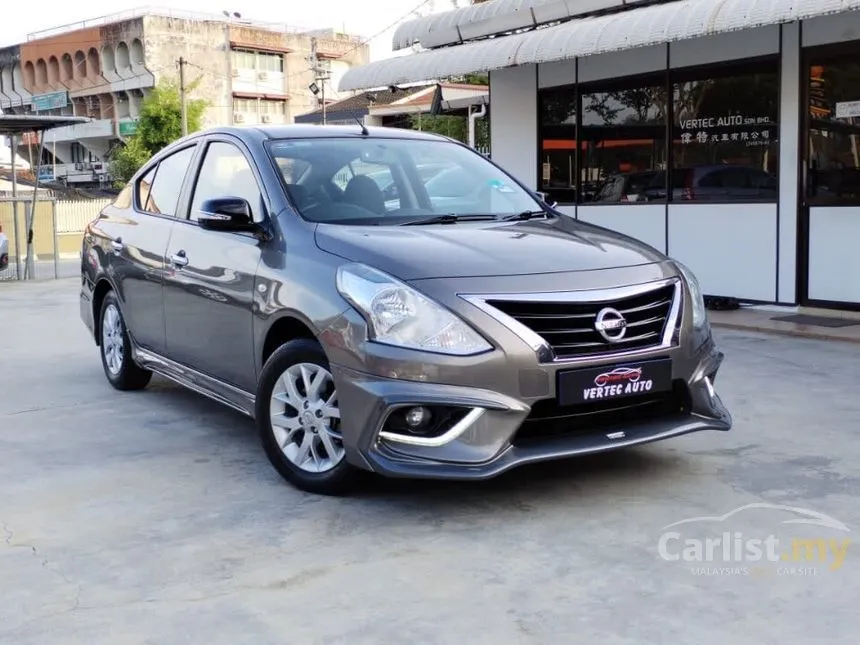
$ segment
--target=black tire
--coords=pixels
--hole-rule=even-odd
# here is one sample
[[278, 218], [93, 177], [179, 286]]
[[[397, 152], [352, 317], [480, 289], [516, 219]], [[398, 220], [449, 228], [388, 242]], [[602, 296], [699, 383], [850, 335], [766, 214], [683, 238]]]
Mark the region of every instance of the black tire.
[[[131, 345], [118, 300], [112, 290], [104, 296], [98, 318], [100, 341], [100, 354], [105, 375], [110, 384], [116, 389], [122, 391], [132, 391], [146, 388], [152, 377], [152, 372], [143, 369], [133, 362]], [[106, 354], [106, 340], [104, 336], [104, 323], [106, 314], [110, 310], [116, 312], [122, 341], [122, 350], [119, 354], [121, 359], [119, 369], [113, 369], [109, 366]]]
[[255, 414], [256, 422], [262, 444], [269, 460], [279, 474], [294, 487], [310, 493], [333, 496], [341, 496], [355, 490], [364, 472], [348, 463], [345, 456], [332, 468], [324, 472], [309, 472], [300, 468], [287, 457], [279, 446], [271, 420], [271, 398], [276, 384], [281, 376], [291, 367], [304, 363], [308, 363], [321, 367], [330, 372], [329, 363], [321, 347], [316, 341], [309, 339], [296, 339], [286, 343], [275, 350], [266, 363], [262, 372], [257, 392]]

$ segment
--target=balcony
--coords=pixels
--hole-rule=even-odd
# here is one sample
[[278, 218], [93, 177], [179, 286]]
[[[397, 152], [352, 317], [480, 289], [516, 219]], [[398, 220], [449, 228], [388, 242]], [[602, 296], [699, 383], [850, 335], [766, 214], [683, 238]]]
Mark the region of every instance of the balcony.
[[78, 141], [86, 139], [109, 139], [115, 137], [114, 122], [112, 119], [100, 119], [86, 123], [69, 126], [46, 131], [44, 134], [44, 144]]

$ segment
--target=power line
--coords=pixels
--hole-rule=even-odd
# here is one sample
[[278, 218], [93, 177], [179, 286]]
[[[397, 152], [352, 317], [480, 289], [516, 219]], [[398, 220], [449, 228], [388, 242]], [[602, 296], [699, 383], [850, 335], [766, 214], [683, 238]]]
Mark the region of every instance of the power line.
[[342, 56], [347, 55], [368, 44], [391, 29], [397, 26], [402, 22], [417, 12], [425, 6], [430, 5], [435, 1], [433, 0], [423, 0], [407, 13], [403, 15], [394, 22], [390, 24], [382, 30], [378, 32], [361, 42], [353, 48], [340, 55]]

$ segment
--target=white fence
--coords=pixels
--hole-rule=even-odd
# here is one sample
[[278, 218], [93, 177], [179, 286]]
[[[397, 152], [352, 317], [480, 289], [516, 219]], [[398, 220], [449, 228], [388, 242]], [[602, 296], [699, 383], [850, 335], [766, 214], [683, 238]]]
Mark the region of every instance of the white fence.
[[57, 234], [67, 234], [83, 232], [89, 222], [95, 219], [103, 208], [110, 204], [110, 200], [105, 199], [93, 200], [57, 201]]
[[[110, 203], [110, 199], [72, 200], [38, 199], [34, 206], [31, 198], [19, 198], [18, 200], [0, 199], [0, 229], [4, 233], [7, 244], [3, 251], [9, 255], [8, 267], [0, 271], [0, 280], [72, 277], [80, 273], [80, 257], [83, 234], [88, 224], [97, 218], [101, 210]], [[27, 244], [32, 230], [32, 244]]]

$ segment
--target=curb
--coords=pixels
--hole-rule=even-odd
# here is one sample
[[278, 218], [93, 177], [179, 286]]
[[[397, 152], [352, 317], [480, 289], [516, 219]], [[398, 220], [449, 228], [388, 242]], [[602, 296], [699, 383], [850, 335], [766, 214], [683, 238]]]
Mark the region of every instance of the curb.
[[860, 337], [855, 338], [832, 335], [827, 333], [813, 332], [801, 330], [787, 329], [780, 329], [752, 324], [734, 323], [717, 322], [711, 321], [711, 327], [742, 331], [747, 331], [768, 334], [827, 341], [836, 341], [856, 344], [860, 344]]

